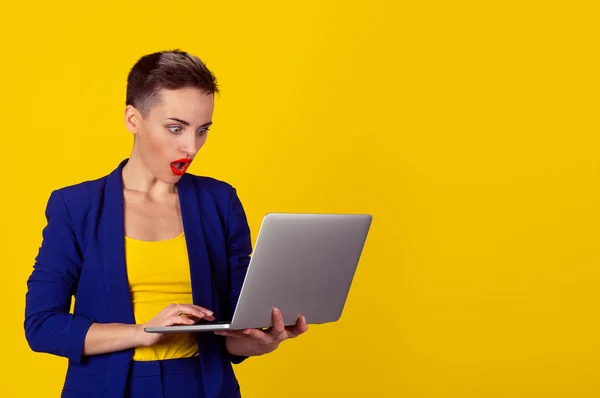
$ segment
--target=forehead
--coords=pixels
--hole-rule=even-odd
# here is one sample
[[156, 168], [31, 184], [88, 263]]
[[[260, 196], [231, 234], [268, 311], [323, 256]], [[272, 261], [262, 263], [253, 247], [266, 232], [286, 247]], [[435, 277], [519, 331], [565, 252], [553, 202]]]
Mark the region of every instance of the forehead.
[[175, 90], [161, 89], [158, 93], [158, 101], [152, 108], [151, 114], [161, 117], [186, 117], [192, 121], [199, 119], [211, 118], [214, 107], [214, 95], [197, 88], [184, 88]]

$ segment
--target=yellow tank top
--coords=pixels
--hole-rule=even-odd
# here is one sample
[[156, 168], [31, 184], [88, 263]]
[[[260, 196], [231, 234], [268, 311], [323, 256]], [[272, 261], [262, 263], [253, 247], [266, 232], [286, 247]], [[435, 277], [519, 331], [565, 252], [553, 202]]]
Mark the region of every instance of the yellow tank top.
[[[178, 236], [168, 240], [151, 242], [125, 237], [125, 249], [128, 278], [136, 324], [146, 323], [169, 304], [193, 304], [188, 256], [185, 237], [183, 233]], [[148, 361], [191, 357], [199, 354], [195, 335], [190, 333], [172, 333], [155, 345], [150, 347], [139, 347], [135, 348], [133, 359], [137, 361]]]

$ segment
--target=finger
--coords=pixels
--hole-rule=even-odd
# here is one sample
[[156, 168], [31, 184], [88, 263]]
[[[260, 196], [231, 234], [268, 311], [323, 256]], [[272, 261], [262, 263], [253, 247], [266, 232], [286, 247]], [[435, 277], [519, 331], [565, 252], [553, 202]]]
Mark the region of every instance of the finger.
[[194, 320], [196, 322], [201, 321], [199, 320], [214, 321], [216, 317], [212, 316], [208, 316], [200, 317], [193, 315], [184, 314], [180, 314], [180, 316], [184, 316]]
[[203, 317], [208, 316], [212, 316], [213, 312], [202, 307], [191, 304], [172, 304], [167, 307], [171, 309], [171, 312], [176, 312], [190, 314], [198, 315], [200, 313], [204, 315]]
[[287, 327], [286, 330], [289, 338], [293, 338], [298, 336], [304, 333], [308, 330], [308, 325], [304, 316], [301, 316], [298, 320], [295, 326], [291, 327]]
[[176, 316], [171, 316], [168, 320], [169, 324], [165, 326], [174, 325], [191, 325], [195, 323], [195, 321], [194, 320], [187, 317], [182, 316], [178, 315], [174, 315]]
[[204, 318], [212, 315], [212, 312], [209, 314], [202, 311], [198, 309], [191, 305], [179, 304], [174, 306], [171, 309], [171, 313], [179, 315], [180, 314], [184, 314], [193, 315], [200, 318]]
[[214, 321], [216, 318], [214, 316], [210, 316], [204, 315], [203, 317], [196, 319], [198, 320], [202, 319], [203, 320], [210, 321]]
[[214, 314], [213, 311], [212, 311], [208, 309], [197, 305], [192, 304], [189, 306], [191, 306], [205, 313], [210, 316], [212, 316]]
[[167, 307], [166, 312], [169, 315], [190, 315], [194, 316], [198, 318], [203, 318], [207, 315], [205, 313], [194, 308], [183, 304], [173, 304]]
[[227, 331], [222, 330], [218, 331], [213, 332], [217, 335], [234, 338], [237, 339], [243, 338], [247, 338], [247, 335], [243, 334], [242, 331]]
[[[229, 331], [215, 331], [214, 333], [217, 335], [234, 338], [237, 339], [246, 338], [244, 339], [253, 338], [258, 340], [263, 343], [262, 337], [261, 335], [253, 333], [251, 328], [247, 330]], [[268, 338], [263, 341], [270, 341]]]
[[182, 314], [179, 316], [183, 316], [188, 318], [194, 320], [194, 322], [198, 322], [200, 319], [204, 319], [205, 318], [200, 318], [196, 316], [192, 315]]
[[296, 327], [298, 327], [303, 333], [307, 331], [308, 329], [308, 324], [306, 319], [305, 316], [300, 316], [298, 320], [297, 319]]
[[274, 308], [272, 312], [273, 326], [271, 330], [271, 334], [278, 335], [284, 332], [285, 330], [285, 326], [282, 315], [279, 309], [275, 308]]
[[199, 311], [207, 316], [212, 316], [213, 314], [213, 312], [203, 307], [191, 304], [180, 304], [180, 306], [193, 310]]
[[266, 333], [261, 330], [257, 329], [244, 329], [242, 332], [243, 336], [250, 338], [261, 344], [269, 344], [273, 343], [274, 339], [270, 334]]

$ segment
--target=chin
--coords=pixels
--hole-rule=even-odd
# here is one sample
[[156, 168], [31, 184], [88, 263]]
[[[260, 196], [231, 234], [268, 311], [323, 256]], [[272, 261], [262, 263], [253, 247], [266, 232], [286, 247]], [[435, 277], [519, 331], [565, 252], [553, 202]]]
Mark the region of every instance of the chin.
[[166, 181], [163, 182], [171, 184], [177, 183], [181, 178], [183, 176], [171, 174]]

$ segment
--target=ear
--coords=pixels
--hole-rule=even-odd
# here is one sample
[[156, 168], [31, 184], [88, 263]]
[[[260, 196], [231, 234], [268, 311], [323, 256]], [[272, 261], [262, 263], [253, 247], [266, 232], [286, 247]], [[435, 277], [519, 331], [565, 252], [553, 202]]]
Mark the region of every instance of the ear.
[[132, 134], [136, 135], [140, 126], [142, 119], [140, 112], [136, 108], [131, 105], [127, 105], [124, 113], [125, 119], [125, 123], [127, 130], [131, 132]]

